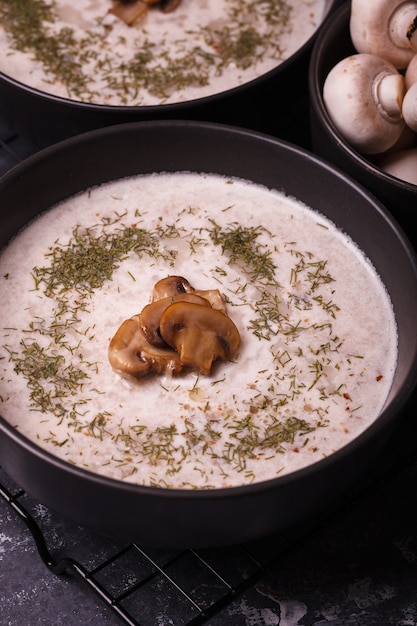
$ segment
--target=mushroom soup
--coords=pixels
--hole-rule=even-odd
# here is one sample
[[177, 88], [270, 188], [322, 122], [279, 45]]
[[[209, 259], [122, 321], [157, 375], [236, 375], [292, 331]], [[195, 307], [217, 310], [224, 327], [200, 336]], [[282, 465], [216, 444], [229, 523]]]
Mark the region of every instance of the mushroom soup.
[[[25, 435], [55, 455], [91, 471], [135, 483], [178, 488], [211, 488], [237, 485], [278, 477], [324, 458], [359, 435], [380, 413], [390, 388], [397, 357], [396, 325], [390, 300], [376, 272], [353, 242], [323, 216], [281, 193], [241, 180], [210, 174], [179, 173], [141, 176], [104, 184], [65, 201], [35, 220], [6, 247], [1, 257], [1, 371], [0, 394], [2, 415]], [[138, 379], [124, 378], [109, 361], [109, 346], [122, 324], [146, 309], [157, 286], [172, 278], [200, 291], [221, 293], [218, 315], [230, 318], [238, 332], [232, 352], [215, 359], [207, 372], [187, 364], [179, 371], [162, 368]], [[191, 327], [196, 320], [188, 315], [169, 330]], [[140, 360], [143, 355], [134, 349], [126, 358]]]
[[261, 2], [250, 0], [190, 0], [157, 2], [153, 5], [135, 0], [146, 9], [130, 27], [120, 17], [108, 12], [123, 4], [109, 0], [78, 0], [75, 4], [64, 0], [0, 0], [0, 71], [24, 84], [58, 96], [95, 104], [122, 105], [154, 105], [192, 100], [231, 89], [254, 79], [273, 69], [304, 45], [317, 29], [325, 14], [325, 0], [265, 0]]

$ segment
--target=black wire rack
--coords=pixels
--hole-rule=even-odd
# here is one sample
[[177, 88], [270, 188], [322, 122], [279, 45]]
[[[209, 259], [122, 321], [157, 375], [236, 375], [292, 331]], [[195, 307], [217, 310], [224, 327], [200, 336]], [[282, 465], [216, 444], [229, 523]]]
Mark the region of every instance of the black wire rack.
[[[191, 549], [177, 550], [144, 548], [136, 544], [116, 545], [110, 542], [109, 555], [97, 563], [94, 558], [96, 543], [104, 544], [105, 538], [91, 536], [88, 531], [84, 543], [89, 543], [89, 554], [83, 551], [84, 563], [72, 556], [54, 556], [54, 547], [48, 546], [48, 539], [36, 514], [38, 505], [0, 469], [0, 496], [10, 505], [16, 516], [24, 522], [31, 533], [41, 559], [48, 568], [57, 575], [71, 574], [79, 577], [128, 625], [154, 624], [163, 604], [169, 603], [169, 607], [164, 607], [165, 613], [170, 615], [170, 623], [178, 625], [202, 624], [212, 616], [217, 614], [240, 594], [256, 583], [278, 558], [310, 532], [314, 527], [311, 519], [309, 525], [292, 531], [287, 537], [281, 534], [247, 545], [195, 550]], [[87, 532], [81, 528], [75, 528], [74, 532]]]
[[[57, 575], [69, 574], [79, 578], [118, 615], [121, 621], [132, 626], [145, 626], [158, 623], [156, 617], [162, 610], [170, 616], [170, 624], [181, 626], [202, 624], [221, 612], [240, 595], [253, 586], [290, 551], [310, 540], [319, 529], [342, 517], [348, 510], [366, 500], [369, 494], [416, 461], [417, 455], [417, 418], [415, 399], [411, 404], [388, 448], [354, 487], [316, 517], [286, 531], [248, 544], [218, 548], [177, 550], [145, 548], [137, 544], [123, 544], [97, 536], [76, 525], [72, 528], [56, 517], [53, 536], [49, 537], [51, 521], [44, 529], [39, 505], [0, 468], [0, 495], [11, 508], [16, 516], [25, 523], [32, 536], [40, 557], [49, 570]], [[56, 548], [56, 543], [70, 545], [73, 533], [84, 535], [81, 560], [77, 554], [56, 554], [63, 549]], [[67, 541], [57, 540], [56, 534], [68, 533]]]
[[[170, 616], [170, 624], [181, 626], [200, 624], [219, 614], [241, 594], [254, 585], [291, 550], [300, 545], [336, 516], [341, 516], [357, 502], [401, 469], [417, 461], [417, 397], [409, 403], [402, 422], [389, 446], [357, 485], [317, 517], [287, 531], [249, 544], [204, 550], [166, 550], [146, 548], [136, 544], [125, 544], [94, 535], [82, 528], [63, 525], [57, 516], [55, 523], [56, 533], [75, 533], [84, 537], [84, 549], [82, 559], [75, 549], [68, 548], [63, 556], [48, 528], [44, 527], [38, 503], [34, 501], [0, 468], [0, 495], [31, 533], [40, 558], [51, 572], [58, 575], [70, 574], [82, 580], [127, 624], [141, 626], [154, 623], [163, 603]], [[35, 151], [37, 147], [12, 132], [0, 119], [0, 176]], [[98, 560], [96, 547], [105, 545], [105, 557]], [[73, 545], [70, 538], [58, 544]]]
[[[137, 625], [144, 623], [141, 618], [146, 611], [146, 623], [155, 623], [149, 609], [153, 607], [155, 616], [159, 613], [158, 600], [166, 604], [168, 598], [171, 605], [169, 612], [174, 624], [199, 624], [218, 611], [261, 576], [272, 560], [271, 550], [266, 558], [242, 546], [212, 550], [167, 550], [145, 549], [136, 544], [112, 546], [108, 557], [97, 563], [91, 562], [87, 566], [71, 556], [55, 557], [42, 528], [31, 509], [32, 503], [26, 493], [13, 483], [0, 467], [0, 495], [10, 505], [14, 512], [27, 526], [32, 535], [40, 557], [46, 566], [55, 574], [69, 573], [78, 576], [112, 608], [126, 624]], [[92, 538], [89, 534], [85, 540], [90, 543], [91, 556], [84, 553], [84, 559], [90, 561], [95, 551], [95, 541], [106, 541], [100, 537]], [[290, 544], [282, 540], [279, 550], [285, 549]]]

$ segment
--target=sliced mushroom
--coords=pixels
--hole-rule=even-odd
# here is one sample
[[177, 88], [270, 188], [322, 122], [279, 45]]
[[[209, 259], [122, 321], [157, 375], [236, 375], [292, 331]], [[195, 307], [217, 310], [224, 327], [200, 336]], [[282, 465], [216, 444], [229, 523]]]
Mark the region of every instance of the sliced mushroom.
[[346, 140], [356, 149], [363, 154], [376, 154], [384, 152], [396, 143], [403, 131], [405, 125], [401, 112], [402, 103], [405, 92], [404, 78], [392, 64], [374, 55], [363, 53], [349, 56], [335, 65], [327, 76], [323, 88], [323, 97], [328, 113], [334, 124]]
[[145, 306], [139, 316], [141, 330], [147, 341], [153, 345], [161, 347], [167, 346], [160, 333], [160, 323], [162, 315], [168, 307], [175, 302], [191, 302], [203, 306], [210, 307], [210, 301], [194, 293], [180, 293], [168, 297], [157, 300]]
[[161, 335], [165, 342], [177, 350], [182, 364], [197, 370], [207, 376], [210, 372], [212, 364], [215, 360], [233, 360], [237, 353], [240, 346], [240, 337], [238, 329], [229, 317], [220, 311], [191, 303], [179, 302], [171, 305], [166, 309], [161, 319], [160, 328]]
[[224, 313], [226, 313], [226, 306], [220, 291], [216, 289], [210, 290], [195, 290], [195, 294], [200, 296], [209, 301], [210, 304], [214, 309], [222, 311]]
[[195, 292], [195, 290], [186, 279], [180, 276], [172, 275], [158, 281], [154, 286], [152, 294], [152, 302], [182, 293], [190, 293]]
[[167, 13], [173, 12], [180, 4], [182, 0], [114, 0], [112, 8], [107, 11], [123, 21], [129, 26], [133, 25], [135, 22], [144, 17], [148, 10], [153, 5], [158, 5], [158, 7], [162, 12]]
[[202, 297], [209, 301], [211, 306], [216, 309], [226, 312], [226, 306], [219, 290], [215, 289], [207, 290], [197, 290], [190, 284], [188, 280], [181, 276], [176, 276], [172, 275], [160, 280], [155, 284], [152, 295], [152, 302], [181, 293], [193, 293]]
[[149, 8], [149, 3], [143, 0], [118, 0], [113, 2], [113, 6], [108, 10], [108, 13], [112, 14], [129, 26], [133, 25], [138, 20], [145, 16]]
[[112, 368], [122, 376], [126, 378], [142, 378], [152, 373], [159, 374], [176, 374], [181, 372], [182, 366], [179, 356], [174, 350], [166, 348], [164, 349], [151, 345], [144, 336], [141, 330], [139, 316], [136, 315], [123, 322], [110, 342], [108, 350], [108, 357]]

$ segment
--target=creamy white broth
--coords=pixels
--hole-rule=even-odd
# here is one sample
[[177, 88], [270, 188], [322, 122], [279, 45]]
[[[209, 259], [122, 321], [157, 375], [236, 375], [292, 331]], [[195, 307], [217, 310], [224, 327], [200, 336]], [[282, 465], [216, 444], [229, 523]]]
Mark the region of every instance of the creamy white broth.
[[[324, 17], [326, 0], [266, 0], [262, 2], [242, 0], [184, 0], [173, 13], [164, 13], [156, 8], [150, 10], [144, 20], [130, 27], [117, 18], [107, 13], [112, 4], [109, 0], [77, 0], [76, 4], [63, 0], [42, 0], [11, 3], [6, 0], [0, 0], [0, 71], [29, 86], [59, 96], [96, 104], [121, 105], [153, 105], [186, 101], [218, 93], [245, 83], [271, 70], [293, 54], [312, 36]], [[37, 35], [41, 31], [45, 42], [41, 48]], [[12, 8], [24, 4], [24, 19], [19, 18], [23, 9]]]
[[[103, 185], [68, 200], [38, 218], [7, 247], [0, 258], [2, 301], [1, 324], [1, 413], [17, 429], [44, 448], [70, 462], [97, 473], [136, 483], [184, 488], [210, 488], [236, 485], [278, 477], [324, 458], [359, 435], [380, 413], [391, 385], [397, 357], [396, 324], [388, 295], [375, 271], [353, 242], [322, 216], [283, 194], [240, 180], [202, 174], [178, 173], [143, 176]], [[113, 372], [107, 357], [109, 341], [124, 320], [140, 312], [149, 301], [154, 283], [169, 275], [184, 275], [196, 289], [219, 289], [227, 302], [227, 311], [242, 335], [239, 354], [233, 362], [217, 362], [208, 377], [190, 371], [174, 376], [151, 376], [132, 384]], [[96, 244], [111, 245], [121, 244], [123, 259], [106, 275], [107, 263]], [[128, 250], [137, 239], [146, 240], [139, 253]], [[236, 242], [253, 241], [240, 256]]]

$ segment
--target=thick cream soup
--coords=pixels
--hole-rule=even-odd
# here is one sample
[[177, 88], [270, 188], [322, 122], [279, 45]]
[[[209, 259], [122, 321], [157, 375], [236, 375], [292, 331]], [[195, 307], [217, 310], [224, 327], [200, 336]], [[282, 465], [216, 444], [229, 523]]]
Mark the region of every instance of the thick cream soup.
[[[0, 262], [2, 304], [0, 324], [1, 331], [0, 390], [2, 415], [30, 439], [68, 462], [101, 474], [136, 483], [179, 488], [209, 488], [239, 485], [277, 477], [320, 460], [351, 441], [379, 415], [390, 388], [397, 357], [396, 325], [390, 301], [380, 279], [355, 244], [323, 217], [289, 197], [245, 181], [201, 174], [180, 173], [143, 176], [103, 185], [63, 202], [30, 224], [3, 252]], [[219, 289], [242, 341], [233, 361], [216, 361], [208, 376], [185, 370], [177, 375], [159, 374], [131, 383], [114, 372], [108, 360], [109, 341], [123, 321], [147, 306], [155, 282], [170, 275], [183, 275], [196, 289]]]
[[271, 70], [294, 53], [312, 36], [324, 17], [326, 0], [183, 0], [175, 10], [166, 14], [156, 6], [149, 9], [144, 17], [130, 26], [108, 11], [114, 4], [109, 0], [79, 0], [75, 3], [65, 0], [0, 0], [0, 71], [29, 86], [59, 96], [96, 104], [121, 105], [151, 105], [191, 100], [227, 90], [247, 82]]

